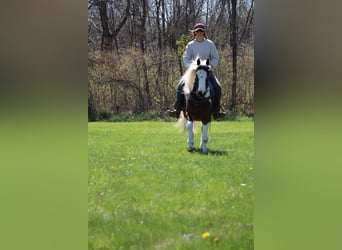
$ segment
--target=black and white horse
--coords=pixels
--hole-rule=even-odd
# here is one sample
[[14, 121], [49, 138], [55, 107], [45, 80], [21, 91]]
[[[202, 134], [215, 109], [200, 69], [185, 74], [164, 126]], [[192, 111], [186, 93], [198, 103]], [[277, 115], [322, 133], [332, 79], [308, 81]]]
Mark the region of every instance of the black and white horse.
[[188, 151], [194, 151], [194, 144], [193, 121], [202, 121], [200, 148], [201, 147], [204, 154], [208, 153], [207, 145], [208, 139], [208, 127], [211, 120], [212, 102], [212, 98], [213, 94], [210, 88], [209, 83], [208, 76], [208, 72], [210, 68], [209, 60], [203, 61], [196, 59], [192, 63], [187, 70], [183, 76], [183, 79], [185, 83], [184, 88], [184, 94], [186, 99], [186, 103], [185, 107], [183, 111], [183, 116], [178, 120], [179, 124], [184, 124], [187, 131], [187, 135]]

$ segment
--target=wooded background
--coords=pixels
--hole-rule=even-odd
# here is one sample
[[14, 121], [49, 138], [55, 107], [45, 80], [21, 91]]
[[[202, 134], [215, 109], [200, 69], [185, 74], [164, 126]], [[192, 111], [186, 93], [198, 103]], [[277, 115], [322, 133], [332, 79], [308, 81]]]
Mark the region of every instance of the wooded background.
[[88, 120], [96, 120], [101, 112], [108, 115], [117, 114], [135, 114], [148, 111], [156, 111], [162, 113], [173, 107], [175, 100], [175, 87], [184, 72], [182, 57], [186, 44], [193, 38], [190, 31], [196, 23], [201, 22], [207, 26], [207, 37], [214, 41], [220, 56], [219, 64], [214, 71], [222, 86], [222, 98], [221, 105], [224, 109], [249, 115], [254, 115], [254, 0], [149, 0], [88, 0]]

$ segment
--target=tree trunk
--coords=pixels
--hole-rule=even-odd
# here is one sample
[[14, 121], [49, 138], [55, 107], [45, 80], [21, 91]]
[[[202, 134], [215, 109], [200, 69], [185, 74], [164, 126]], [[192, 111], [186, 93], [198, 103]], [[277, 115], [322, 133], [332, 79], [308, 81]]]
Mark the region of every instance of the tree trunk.
[[146, 49], [146, 21], [147, 17], [148, 5], [147, 0], [143, 0], [142, 3], [142, 13], [140, 23], [141, 21], [140, 30], [140, 48], [143, 53], [145, 53]]
[[94, 102], [94, 98], [92, 92], [91, 93], [89, 89], [88, 100], [88, 121], [96, 121], [97, 113], [96, 108]]
[[108, 20], [107, 11], [107, 1], [100, 0], [96, 0], [95, 3], [99, 10], [101, 20], [102, 32], [101, 46], [101, 50], [111, 51], [113, 47], [113, 37], [109, 30]]
[[237, 0], [231, 0], [232, 5], [232, 9], [231, 28], [232, 26], [231, 33], [231, 42], [233, 61], [233, 68], [232, 97], [230, 107], [229, 109], [233, 111], [236, 110], [237, 102], [237, 51], [238, 47], [237, 40]]
[[109, 29], [109, 24], [107, 12], [107, 0], [95, 0], [94, 2], [97, 7], [98, 7], [100, 15], [102, 29], [101, 50], [112, 51], [113, 47], [113, 42], [115, 39], [116, 45], [117, 50], [118, 48], [116, 38], [118, 34], [126, 22], [129, 16], [130, 0], [127, 0], [127, 3], [125, 13], [121, 19], [117, 27], [113, 32], [112, 34]]
[[248, 13], [245, 24], [243, 31], [239, 40], [240, 45], [241, 43], [244, 39], [246, 35], [247, 30], [251, 27], [251, 24], [250, 24], [253, 18], [254, 10], [254, 0], [252, 0], [250, 8], [248, 12]]
[[156, 3], [156, 24], [158, 32], [158, 48], [160, 52], [162, 48], [162, 34], [160, 24], [160, 1], [162, 0], [156, 0], [155, 5]]

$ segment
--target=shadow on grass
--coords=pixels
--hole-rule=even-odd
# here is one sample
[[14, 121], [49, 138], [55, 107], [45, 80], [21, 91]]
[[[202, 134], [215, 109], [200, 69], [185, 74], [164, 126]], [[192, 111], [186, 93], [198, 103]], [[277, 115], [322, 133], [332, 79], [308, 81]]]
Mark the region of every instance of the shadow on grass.
[[191, 153], [196, 153], [206, 155], [215, 155], [220, 156], [227, 155], [228, 153], [228, 151], [216, 150], [212, 150], [208, 148], [208, 153], [206, 154], [203, 153], [201, 148], [196, 148], [191, 151], [188, 152]]

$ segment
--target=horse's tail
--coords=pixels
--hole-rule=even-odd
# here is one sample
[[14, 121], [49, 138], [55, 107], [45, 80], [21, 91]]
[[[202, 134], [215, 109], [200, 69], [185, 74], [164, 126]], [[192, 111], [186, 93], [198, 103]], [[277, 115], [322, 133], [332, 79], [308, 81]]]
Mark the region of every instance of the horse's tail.
[[176, 128], [177, 127], [183, 130], [184, 132], [186, 128], [186, 124], [187, 120], [184, 115], [183, 112], [184, 111], [182, 111], [178, 120], [176, 124]]

